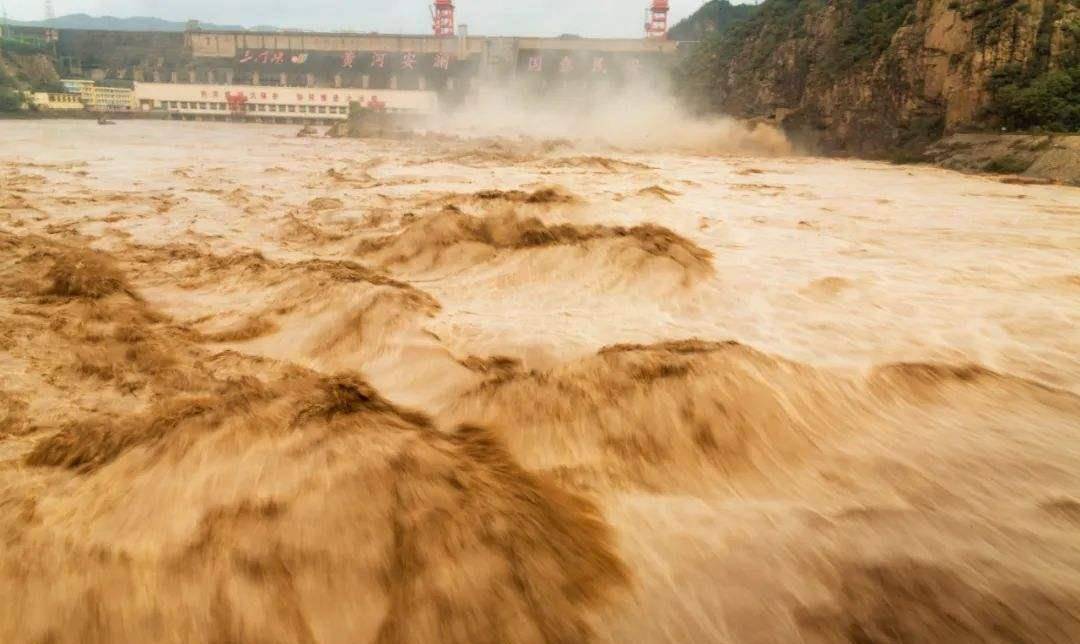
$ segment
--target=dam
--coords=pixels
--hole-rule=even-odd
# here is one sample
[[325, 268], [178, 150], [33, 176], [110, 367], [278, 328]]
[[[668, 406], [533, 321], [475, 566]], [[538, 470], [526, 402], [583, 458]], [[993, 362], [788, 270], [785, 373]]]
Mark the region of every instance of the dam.
[[680, 52], [680, 43], [665, 38], [667, 0], [655, 0], [648, 13], [643, 38], [529, 37], [471, 35], [465, 25], [455, 25], [450, 0], [437, 0], [432, 7], [432, 33], [419, 35], [281, 30], [234, 30], [204, 29], [197, 20], [189, 20], [183, 32], [145, 32], [7, 27], [5, 32], [27, 42], [40, 42], [40, 51], [52, 59], [60, 78], [132, 89], [131, 111], [192, 120], [250, 120], [266, 122], [331, 122], [345, 118], [350, 101], [394, 111], [421, 113], [459, 109], [489, 93], [513, 93], [540, 101], [552, 97], [583, 97], [635, 85], [660, 84]]

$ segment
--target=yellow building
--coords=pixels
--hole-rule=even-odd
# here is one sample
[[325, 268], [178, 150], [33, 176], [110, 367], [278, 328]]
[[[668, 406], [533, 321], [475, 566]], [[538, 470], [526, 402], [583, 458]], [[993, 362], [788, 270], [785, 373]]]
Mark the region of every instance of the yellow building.
[[79, 99], [86, 108], [92, 111], [104, 112], [130, 111], [137, 107], [133, 90], [128, 88], [101, 86], [91, 80], [77, 79], [61, 79], [61, 84], [67, 92], [78, 94]]
[[33, 104], [40, 109], [53, 110], [83, 110], [85, 107], [78, 94], [66, 93], [38, 92], [33, 94]]
[[129, 111], [135, 109], [137, 105], [133, 89], [91, 85], [84, 87], [80, 96], [81, 100], [89, 110], [97, 112], [110, 112]]
[[367, 90], [356, 88], [325, 88], [180, 84], [135, 82], [135, 93], [142, 111], [163, 111], [172, 118], [206, 120], [236, 119], [261, 122], [282, 123], [297, 123], [312, 122], [329, 124], [347, 119], [351, 101], [366, 105], [378, 104], [388, 112], [427, 114], [437, 110], [438, 98], [436, 92], [415, 90]]
[[85, 89], [94, 85], [94, 81], [81, 79], [62, 79], [60, 82], [66, 92], [77, 94], [81, 94]]

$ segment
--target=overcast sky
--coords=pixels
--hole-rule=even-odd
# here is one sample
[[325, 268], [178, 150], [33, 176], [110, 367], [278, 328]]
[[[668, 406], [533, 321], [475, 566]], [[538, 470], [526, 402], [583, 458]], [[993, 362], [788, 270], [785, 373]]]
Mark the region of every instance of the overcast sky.
[[[331, 2], [324, 0], [261, 0], [53, 0], [56, 16], [81, 13], [122, 17], [149, 16], [172, 20], [196, 19], [221, 24], [262, 25], [314, 29], [344, 29], [398, 33], [425, 33], [430, 30], [429, 0], [357, 0]], [[557, 35], [563, 33], [605, 37], [639, 37], [643, 31], [645, 8], [652, 0], [456, 0], [458, 23], [468, 24], [471, 33], [486, 35]], [[44, 17], [44, 0], [0, 0], [11, 18], [17, 20], [38, 20]], [[706, 0], [672, 0], [671, 24], [694, 11]]]

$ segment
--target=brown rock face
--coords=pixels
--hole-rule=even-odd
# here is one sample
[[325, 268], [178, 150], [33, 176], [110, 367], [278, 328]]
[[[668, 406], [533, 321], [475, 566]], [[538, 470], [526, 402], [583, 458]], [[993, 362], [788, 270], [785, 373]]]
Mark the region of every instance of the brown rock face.
[[691, 91], [709, 107], [749, 118], [776, 119], [806, 145], [824, 151], [882, 155], [900, 150], [921, 148], [925, 143], [967, 127], [993, 125], [985, 112], [991, 97], [988, 84], [994, 72], [1012, 64], [1035, 73], [1075, 63], [1080, 26], [1080, 7], [1075, 0], [890, 0], [864, 1], [774, 0], [765, 3], [755, 18], [737, 27], [726, 43], [693, 55], [687, 74], [700, 77]]

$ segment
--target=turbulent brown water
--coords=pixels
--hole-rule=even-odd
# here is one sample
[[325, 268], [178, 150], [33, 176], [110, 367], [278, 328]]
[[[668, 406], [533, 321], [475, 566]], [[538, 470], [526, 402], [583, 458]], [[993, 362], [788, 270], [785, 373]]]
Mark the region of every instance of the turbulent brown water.
[[108, 131], [84, 122], [0, 122], [0, 597], [0, 642], [1076, 642], [1080, 628], [1080, 191], [1065, 187], [1011, 185], [934, 169], [780, 156], [746, 139], [746, 153], [631, 152], [528, 139], [427, 137], [401, 143], [296, 139], [288, 128], [126, 122]]

